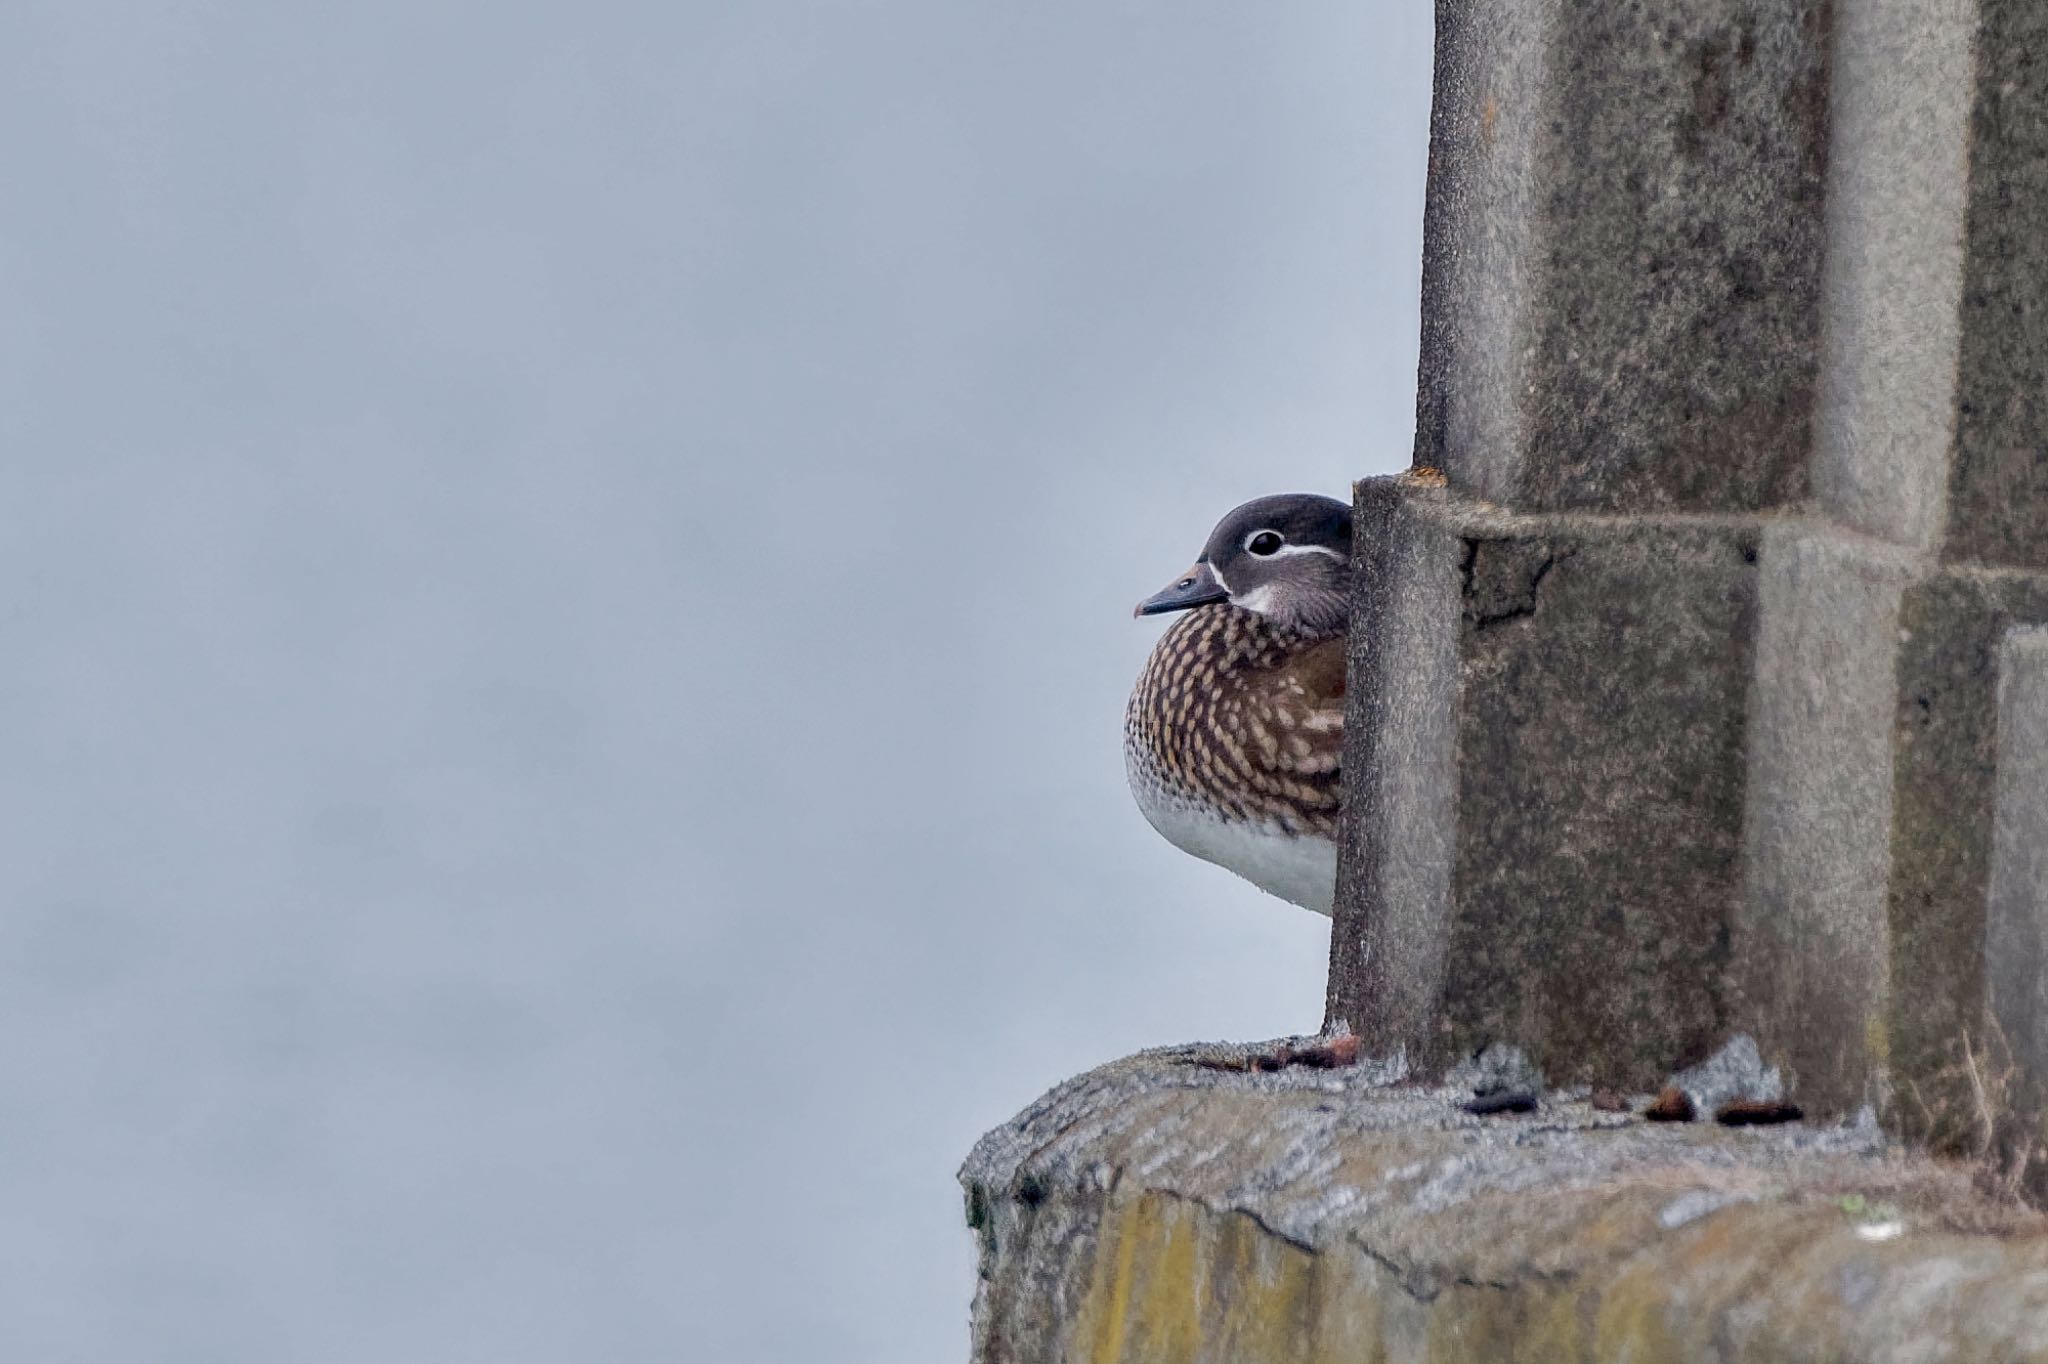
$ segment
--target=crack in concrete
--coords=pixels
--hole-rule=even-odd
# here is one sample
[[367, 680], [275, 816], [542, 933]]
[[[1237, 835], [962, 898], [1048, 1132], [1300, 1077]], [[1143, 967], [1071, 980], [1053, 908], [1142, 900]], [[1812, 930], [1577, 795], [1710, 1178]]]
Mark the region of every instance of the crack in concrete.
[[[1502, 542], [1465, 539], [1462, 548], [1459, 569], [1464, 614], [1476, 632], [1489, 630], [1505, 623], [1534, 615], [1539, 604], [1539, 589], [1554, 567], [1572, 552], [1570, 548], [1559, 549], [1548, 543], [1537, 542], [1527, 546], [1541, 557], [1529, 568], [1513, 561], [1515, 547]], [[1480, 548], [1482, 543], [1504, 547], [1481, 563]]]

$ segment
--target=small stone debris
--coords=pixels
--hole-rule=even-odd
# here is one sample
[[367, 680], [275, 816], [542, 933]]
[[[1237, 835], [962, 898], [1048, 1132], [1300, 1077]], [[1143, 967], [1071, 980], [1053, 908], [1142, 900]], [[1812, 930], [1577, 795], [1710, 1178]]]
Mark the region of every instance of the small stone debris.
[[1516, 1091], [1491, 1094], [1479, 1096], [1461, 1106], [1465, 1112], [1478, 1116], [1488, 1116], [1504, 1114], [1522, 1114], [1536, 1111], [1540, 1105], [1537, 1094], [1527, 1091]]
[[1794, 1103], [1756, 1100], [1738, 1100], [1724, 1105], [1715, 1111], [1715, 1120], [1723, 1126], [1767, 1125], [1799, 1121], [1803, 1118], [1803, 1111]]
[[1342, 1068], [1355, 1065], [1359, 1056], [1360, 1043], [1357, 1036], [1345, 1033], [1296, 1052], [1293, 1057], [1292, 1064], [1318, 1068]]
[[1690, 1098], [1696, 1113], [1715, 1113], [1733, 1102], [1775, 1103], [1784, 1099], [1783, 1079], [1778, 1068], [1764, 1065], [1756, 1040], [1746, 1034], [1737, 1034], [1705, 1061], [1672, 1075], [1667, 1084], [1684, 1091]]
[[1627, 1097], [1615, 1090], [1602, 1088], [1594, 1091], [1589, 1100], [1590, 1106], [1597, 1111], [1615, 1113], [1626, 1112], [1630, 1109]]
[[1445, 1075], [1445, 1084], [1468, 1089], [1477, 1097], [1523, 1093], [1541, 1094], [1545, 1088], [1545, 1080], [1541, 1071], [1519, 1047], [1495, 1042], [1462, 1061]]
[[1666, 1086], [1643, 1112], [1642, 1116], [1651, 1122], [1690, 1122], [1695, 1118], [1696, 1112], [1691, 1098], [1684, 1090], [1674, 1086]]

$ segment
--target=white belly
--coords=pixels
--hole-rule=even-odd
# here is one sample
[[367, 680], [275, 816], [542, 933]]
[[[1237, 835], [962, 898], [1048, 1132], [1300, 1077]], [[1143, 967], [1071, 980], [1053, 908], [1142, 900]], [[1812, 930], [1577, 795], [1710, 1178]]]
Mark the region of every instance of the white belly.
[[1234, 872], [1270, 894], [1326, 915], [1332, 911], [1336, 873], [1336, 848], [1332, 841], [1319, 837], [1289, 834], [1278, 826], [1228, 822], [1141, 774], [1133, 765], [1131, 786], [1142, 814], [1162, 836], [1182, 850]]

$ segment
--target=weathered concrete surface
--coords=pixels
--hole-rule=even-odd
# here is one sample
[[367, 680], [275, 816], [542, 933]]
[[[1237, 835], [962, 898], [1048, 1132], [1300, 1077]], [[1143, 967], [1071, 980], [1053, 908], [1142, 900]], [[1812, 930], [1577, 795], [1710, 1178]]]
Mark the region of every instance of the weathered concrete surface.
[[1827, 129], [1827, 6], [1819, 0], [1669, 0], [1653, 5], [1557, 0], [1475, 0], [1438, 4], [1436, 89], [1424, 265], [1424, 319], [1415, 463], [1443, 468], [1460, 487], [1525, 510], [1740, 510], [1782, 505], [1803, 495], [1818, 356]]
[[1384, 1051], [1399, 1047], [1430, 1071], [1497, 1039], [1528, 1048], [1554, 1081], [1642, 1087], [1704, 1054], [1730, 1031], [1725, 998], [1734, 913], [1741, 897], [1746, 697], [1750, 689], [1760, 529], [1742, 518], [1517, 515], [1407, 478], [1362, 483], [1360, 502], [1378, 507], [1359, 587], [1387, 577], [1368, 610], [1386, 627], [1354, 631], [1346, 771], [1364, 774], [1346, 818], [1349, 914], [1334, 929], [1331, 1011]]
[[1979, 0], [1968, 212], [1962, 291], [1957, 422], [1945, 555], [1957, 559], [2048, 569], [2048, 229], [2048, 8], [2033, 0]]
[[[1736, 1031], [1754, 1032], [1808, 1108], [1837, 1116], [1872, 1101], [1905, 1130], [1955, 1144], [1928, 1111], [1969, 1107], [1963, 1045], [1984, 1051], [1991, 1025], [2036, 995], [2011, 945], [2032, 942], [2033, 839], [2008, 832], [2002, 897], [1994, 905], [1994, 820], [2032, 818], [2027, 775], [2000, 771], [2032, 749], [2016, 702], [2001, 719], [2001, 676], [2033, 655], [2004, 647], [2010, 631], [2048, 623], [2048, 578], [2025, 571], [1942, 565], [1914, 548], [1857, 534], [1820, 517], [1520, 515], [1411, 474], [1360, 483], [1361, 539], [1345, 763], [1358, 776], [1347, 805], [1327, 1011], [1382, 1051], [1400, 1047], [1427, 1074], [1491, 1042], [1524, 1046], [1555, 1082], [1643, 1088]], [[2048, 1078], [2046, 1044], [2016, 1053], [2035, 1085]]]
[[974, 1317], [974, 1358], [982, 1364], [1185, 1364], [1222, 1361], [1659, 1364], [1850, 1360], [1863, 1364], [2048, 1360], [2048, 1235], [2038, 1219], [1981, 1202], [1958, 1171], [1892, 1151], [1876, 1125], [1726, 1129], [1704, 1124], [1654, 1124], [1578, 1102], [1556, 1102], [1528, 1116], [1472, 1117], [1457, 1107], [1461, 1093], [1387, 1084], [1387, 1067], [1237, 1073], [1244, 1048], [1184, 1047], [1145, 1053], [1065, 1083], [980, 1142], [960, 1173], [983, 1254]]
[[[1439, 0], [1416, 461], [1442, 475], [1360, 484], [1344, 814], [1327, 1015], [1431, 1071], [1489, 1042], [1521, 1046], [1553, 1077], [1638, 1086], [1734, 1031], [1754, 1034], [1801, 1104], [1836, 1116], [1871, 1101], [1895, 1129], [1973, 1150], [1992, 1127], [2041, 1146], [2034, 1192], [2048, 1199], [2048, 1039], [2044, 949], [2026, 696], [2001, 678], [2032, 663], [2007, 632], [2048, 624], [2048, 7], [2037, 0]], [[1978, 1063], [1997, 1051], [2021, 1072], [1987, 1119]]]
[[2048, 1077], [2048, 627], [2009, 628], [2001, 641], [1998, 692], [1998, 755], [1993, 827], [1993, 851], [1985, 946], [1989, 1004], [2016, 1059], [2035, 1075]]
[[1744, 745], [1747, 792], [1742, 899], [1734, 911], [1733, 1013], [1801, 1082], [1801, 1102], [1838, 1114], [1884, 1098], [1891, 957], [1885, 909], [1890, 861], [1893, 723], [1898, 699], [1893, 678], [1900, 600], [1913, 568], [1911, 555], [1893, 545], [1816, 523], [1784, 522], [1766, 527], [1759, 555], [1758, 634]]
[[1942, 529], [1956, 391], [1976, 6], [1969, 0], [1841, 0], [1835, 7], [1830, 104], [1829, 199], [1823, 297], [1823, 341], [1815, 426], [1814, 491], [1818, 505], [1849, 527], [1918, 548], [1931, 544]]
[[1987, 998], [1986, 959], [1990, 888], [1993, 881], [1999, 759], [1999, 685], [2002, 643], [2011, 628], [2048, 622], [2048, 582], [2027, 574], [1956, 569], [1916, 582], [1903, 596], [1899, 620], [1887, 924], [1894, 985], [1886, 1001], [1890, 1060], [1910, 1101], [1897, 1114], [1908, 1129], [1947, 1144], [1961, 1139], [1930, 1114], [1972, 1107], [1961, 1051], [1965, 1040], [1980, 1053], [1985, 1050], [1986, 1015], [1997, 1002]]
[[1327, 1006], [1330, 1017], [1345, 1017], [1354, 993], [1376, 1002], [1375, 1025], [1394, 1037], [1422, 1037], [1434, 1024], [1435, 1002], [1442, 988], [1456, 817], [1455, 755], [1461, 540], [1440, 524], [1404, 512], [1410, 498], [1449, 501], [1432, 480], [1404, 478], [1360, 482], [1354, 520], [1356, 582], [1379, 629], [1351, 632], [1347, 642], [1347, 719], [1343, 760], [1349, 816], [1342, 829], [1347, 845], [1339, 860], [1338, 903], [1371, 905], [1370, 918], [1353, 917], [1333, 937]]

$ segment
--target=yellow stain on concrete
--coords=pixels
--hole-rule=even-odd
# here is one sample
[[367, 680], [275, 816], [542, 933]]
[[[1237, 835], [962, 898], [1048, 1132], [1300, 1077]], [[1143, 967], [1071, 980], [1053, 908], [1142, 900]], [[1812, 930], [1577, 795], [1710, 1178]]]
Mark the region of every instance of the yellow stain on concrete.
[[1292, 1360], [1310, 1358], [1322, 1267], [1316, 1257], [1271, 1235], [1243, 1214], [1219, 1215], [1165, 1195], [1147, 1194], [1114, 1202], [1105, 1213], [1091, 1283], [1077, 1321], [1079, 1356], [1093, 1364], [1176, 1364], [1192, 1361]]
[[[1668, 1189], [1589, 1203], [1581, 1219], [1552, 1219], [1557, 1234], [1594, 1253], [1580, 1272], [1525, 1277], [1507, 1285], [1446, 1282], [1412, 1294], [1378, 1261], [1358, 1250], [1304, 1251], [1243, 1214], [1218, 1212], [1172, 1195], [1150, 1192], [1112, 1199], [1106, 1208], [1088, 1285], [1063, 1359], [1101, 1364], [1500, 1364], [1674, 1364], [1714, 1357], [1732, 1304], [1769, 1314], [1827, 1318], [1784, 1280], [1828, 1287], [1840, 1282], [1834, 1221], [1825, 1206], [1773, 1207], [1769, 1201], [1735, 1204], [1677, 1228], [1644, 1234], [1655, 1205], [1681, 1191]], [[1807, 1341], [1835, 1339], [1824, 1326]]]
[[1252, 1364], [1257, 1361], [1346, 1364], [1459, 1364], [1577, 1358], [1584, 1340], [1583, 1315], [1569, 1292], [1513, 1292], [1485, 1286], [1450, 1286], [1428, 1302], [1410, 1295], [1364, 1253], [1311, 1254], [1267, 1231], [1247, 1215], [1215, 1213], [1171, 1196], [1148, 1193], [1113, 1201], [1105, 1211], [1089, 1286], [1077, 1317], [1075, 1358], [1094, 1364]]

